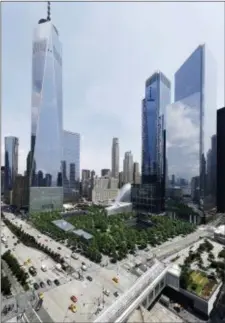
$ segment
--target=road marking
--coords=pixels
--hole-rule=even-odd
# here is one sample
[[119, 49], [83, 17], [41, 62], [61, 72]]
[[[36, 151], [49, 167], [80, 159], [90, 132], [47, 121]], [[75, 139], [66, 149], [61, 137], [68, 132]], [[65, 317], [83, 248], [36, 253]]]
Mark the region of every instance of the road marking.
[[27, 323], [29, 323], [29, 321], [25, 313], [22, 315], [22, 320], [24, 318], [25, 319]]
[[40, 323], [41, 322], [42, 323], [42, 321], [34, 309], [32, 307], [32, 310], [38, 319]]

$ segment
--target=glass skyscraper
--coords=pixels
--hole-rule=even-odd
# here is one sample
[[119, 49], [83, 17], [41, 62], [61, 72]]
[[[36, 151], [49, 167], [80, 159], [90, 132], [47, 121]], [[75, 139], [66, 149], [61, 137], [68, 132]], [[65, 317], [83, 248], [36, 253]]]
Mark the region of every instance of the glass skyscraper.
[[225, 213], [225, 107], [222, 108], [218, 110], [217, 111], [217, 212]]
[[80, 134], [67, 131], [63, 130], [63, 150], [62, 173], [63, 184], [64, 196], [64, 202], [72, 202], [76, 200], [79, 195], [80, 170]]
[[142, 183], [140, 187], [134, 185], [132, 189], [132, 198], [135, 209], [144, 209], [150, 213], [160, 213], [165, 211], [165, 190], [166, 168], [166, 106], [170, 104], [171, 96], [171, 86], [170, 82], [162, 72], [156, 72], [146, 81], [145, 88], [145, 97], [142, 102]]
[[63, 198], [62, 175], [61, 170], [62, 152], [62, 50], [58, 32], [49, 17], [46, 19], [40, 19], [38, 25], [34, 31], [32, 61], [32, 109], [31, 142], [31, 152], [29, 156], [29, 167], [28, 171], [30, 190], [29, 203], [30, 213], [35, 212], [58, 209], [62, 209]]
[[200, 45], [187, 59], [175, 74], [175, 103], [169, 106], [167, 112], [167, 148], [168, 170], [169, 179], [174, 178], [175, 185], [183, 183], [186, 188], [185, 194], [190, 197], [190, 202], [194, 202], [200, 209], [205, 211], [215, 206], [216, 186], [215, 182], [216, 178], [216, 137], [214, 136], [216, 133], [216, 67], [212, 56], [206, 45]]
[[4, 188], [5, 192], [13, 190], [13, 186], [15, 182], [15, 179], [18, 173], [18, 151], [19, 141], [17, 137], [9, 136], [5, 138], [5, 161], [4, 182]]

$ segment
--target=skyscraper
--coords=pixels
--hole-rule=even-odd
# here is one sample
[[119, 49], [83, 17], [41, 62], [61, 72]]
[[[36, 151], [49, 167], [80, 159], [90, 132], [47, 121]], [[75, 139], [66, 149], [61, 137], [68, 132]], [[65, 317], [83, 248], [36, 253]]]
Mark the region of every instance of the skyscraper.
[[208, 152], [211, 147], [211, 136], [215, 134], [216, 118], [216, 67], [212, 56], [206, 45], [200, 45], [195, 50], [185, 61], [175, 74], [175, 103], [169, 106], [167, 112], [167, 153], [169, 178], [173, 173], [178, 178], [183, 178], [189, 181], [189, 185], [196, 183], [192, 187], [192, 197], [194, 196], [194, 202], [199, 205], [202, 211], [212, 208], [215, 203], [215, 190], [208, 195], [207, 184], [207, 169], [210, 168], [206, 161], [210, 162]]
[[62, 175], [64, 195], [64, 201], [70, 202], [74, 201], [78, 198], [79, 194], [80, 169], [80, 134], [67, 131], [63, 130], [63, 154], [62, 171]]
[[146, 204], [145, 209], [148, 209], [152, 213], [160, 213], [165, 211], [165, 193], [166, 171], [166, 107], [170, 102], [171, 90], [171, 86], [170, 82], [162, 72], [158, 71], [151, 76], [146, 82], [145, 87], [145, 97], [142, 102], [142, 191], [146, 198]]
[[4, 184], [4, 188], [5, 192], [8, 192], [13, 190], [14, 182], [15, 184], [15, 179], [18, 173], [18, 151], [19, 141], [17, 137], [9, 136], [5, 138], [5, 164], [4, 179], [5, 183]]
[[37, 26], [34, 31], [32, 61], [32, 107], [31, 146], [29, 180], [30, 187], [29, 206], [30, 212], [37, 212], [62, 208], [63, 198], [62, 177], [61, 168], [63, 148], [62, 143], [62, 50], [58, 31], [51, 21], [50, 14], [50, 3], [48, 3], [48, 14], [47, 19], [40, 19]]
[[218, 110], [217, 111], [217, 212], [225, 213], [225, 107], [222, 108]]
[[140, 175], [139, 168], [139, 164], [138, 162], [134, 162], [133, 167], [133, 183], [136, 184], [140, 184]]
[[117, 138], [113, 138], [112, 145], [112, 173], [112, 177], [117, 178], [119, 177], [119, 139]]
[[101, 177], [110, 176], [110, 169], [101, 169]]
[[125, 152], [125, 154], [123, 164], [123, 182], [124, 184], [128, 183], [132, 183], [133, 181], [133, 156], [131, 152], [132, 151], [127, 151], [129, 152]]

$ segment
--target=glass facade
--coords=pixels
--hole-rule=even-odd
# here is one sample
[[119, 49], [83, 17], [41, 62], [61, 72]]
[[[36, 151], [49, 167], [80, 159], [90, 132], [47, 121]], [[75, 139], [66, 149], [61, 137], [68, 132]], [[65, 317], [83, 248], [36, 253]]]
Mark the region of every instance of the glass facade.
[[165, 208], [165, 185], [166, 163], [166, 106], [170, 104], [171, 88], [170, 81], [160, 72], [156, 72], [146, 81], [145, 92], [145, 98], [142, 102], [142, 189], [145, 185], [144, 195], [148, 194], [148, 200], [152, 202], [149, 208], [149, 212], [158, 213], [163, 212]]
[[45, 210], [61, 209], [63, 201], [62, 174], [61, 171], [62, 153], [62, 57], [62, 51], [57, 30], [50, 21], [40, 21], [34, 33], [32, 61], [32, 101], [31, 150], [28, 173], [30, 181], [30, 212], [37, 212]]
[[224, 190], [225, 184], [225, 107], [221, 108], [222, 109], [217, 110], [217, 212], [225, 213], [225, 188]]
[[205, 45], [200, 45], [189, 57], [175, 74], [175, 103], [167, 107], [167, 151], [168, 173], [168, 184], [170, 188], [174, 186], [180, 186], [186, 199], [198, 206], [201, 210], [205, 210], [215, 207], [216, 187], [216, 84], [216, 68], [211, 54]]
[[5, 191], [9, 191], [13, 190], [13, 186], [15, 182], [15, 179], [18, 173], [18, 150], [19, 142], [18, 138], [10, 136], [9, 137], [5, 137], [5, 160], [4, 181], [4, 189]]
[[80, 168], [80, 134], [67, 131], [64, 130], [63, 135], [63, 150], [62, 173], [63, 184], [64, 196], [64, 201], [72, 202], [76, 200], [79, 195]]

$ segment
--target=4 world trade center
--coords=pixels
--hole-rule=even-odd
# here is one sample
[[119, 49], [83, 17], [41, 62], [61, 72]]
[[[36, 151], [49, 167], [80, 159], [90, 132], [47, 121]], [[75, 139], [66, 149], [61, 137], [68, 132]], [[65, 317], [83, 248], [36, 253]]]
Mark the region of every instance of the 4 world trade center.
[[208, 47], [204, 44], [198, 46], [177, 71], [174, 80], [174, 101], [171, 105], [171, 84], [167, 77], [160, 71], [156, 72], [145, 83], [145, 96], [142, 102], [142, 184], [132, 186], [132, 200], [134, 208], [141, 213], [162, 213], [166, 210], [173, 200], [181, 200], [198, 209], [203, 216], [207, 210], [212, 209], [216, 203], [216, 88], [216, 65]]

